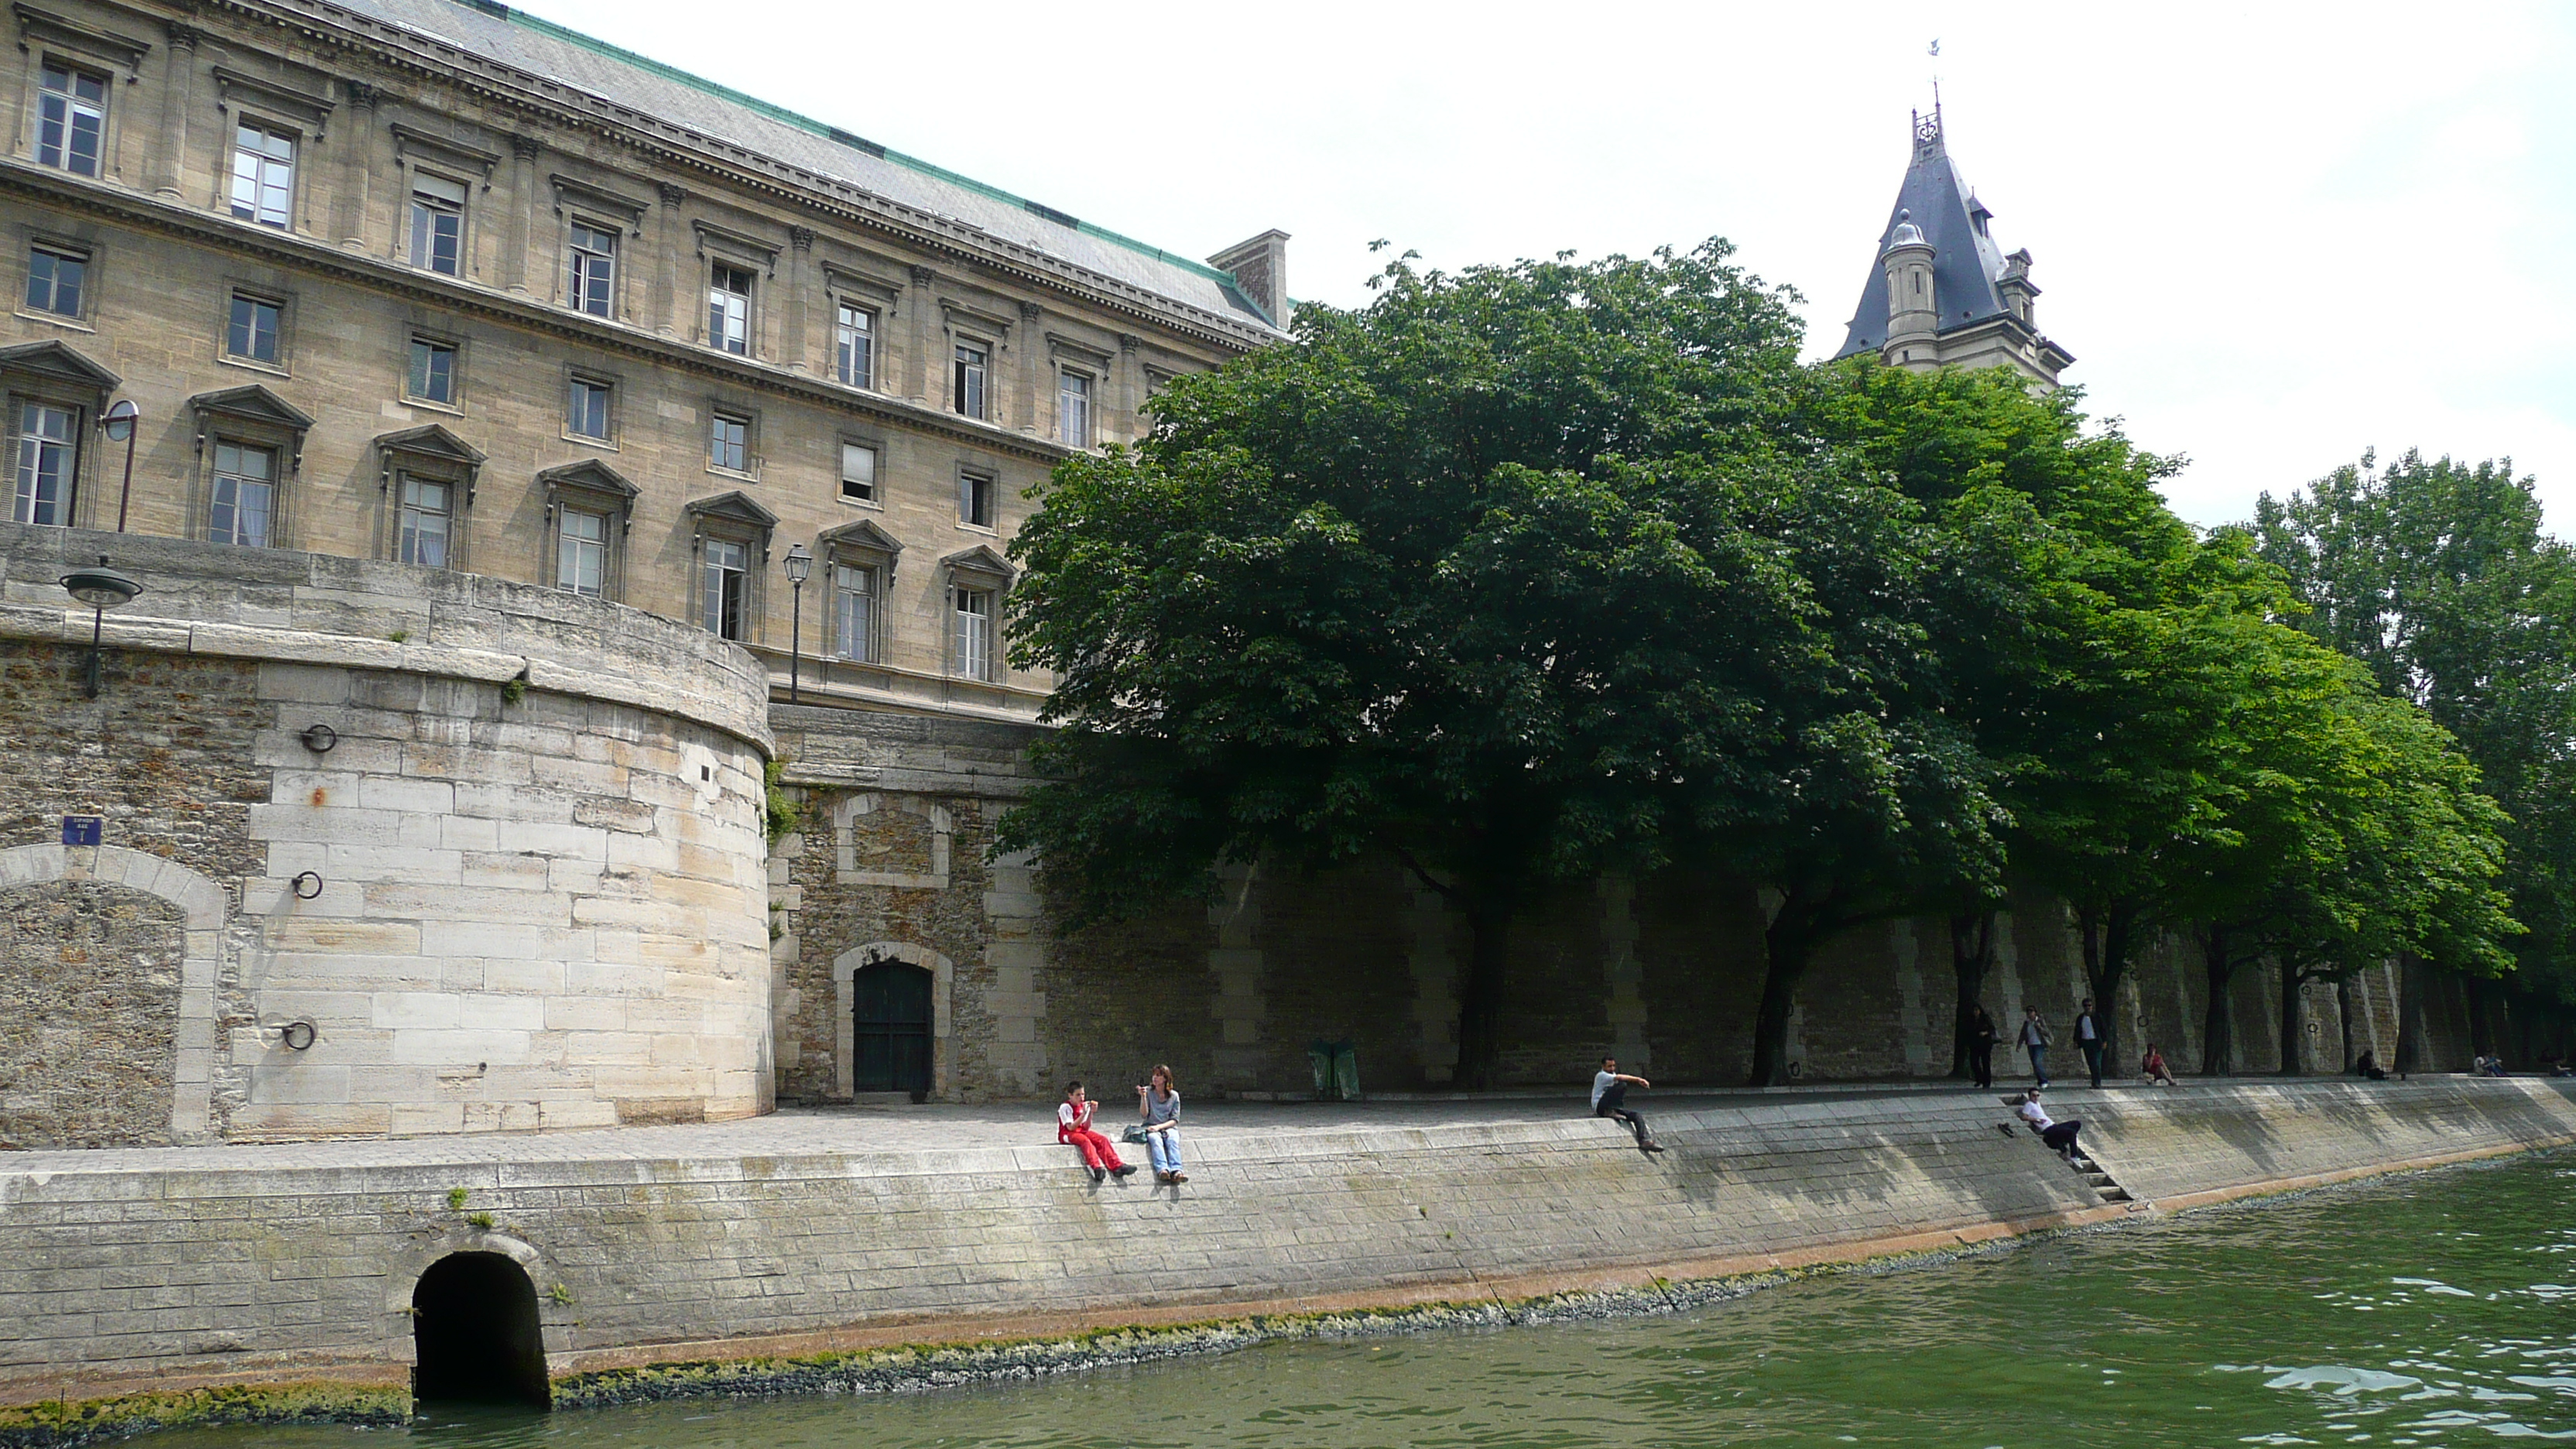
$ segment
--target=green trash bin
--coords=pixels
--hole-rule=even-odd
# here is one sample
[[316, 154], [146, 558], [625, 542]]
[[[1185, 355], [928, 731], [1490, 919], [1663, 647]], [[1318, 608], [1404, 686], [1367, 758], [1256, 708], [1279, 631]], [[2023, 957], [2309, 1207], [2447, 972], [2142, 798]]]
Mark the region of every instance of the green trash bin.
[[1361, 1097], [1354, 1043], [1348, 1040], [1326, 1041], [1310, 1042], [1309, 1055], [1315, 1099], [1319, 1101], [1357, 1100]]

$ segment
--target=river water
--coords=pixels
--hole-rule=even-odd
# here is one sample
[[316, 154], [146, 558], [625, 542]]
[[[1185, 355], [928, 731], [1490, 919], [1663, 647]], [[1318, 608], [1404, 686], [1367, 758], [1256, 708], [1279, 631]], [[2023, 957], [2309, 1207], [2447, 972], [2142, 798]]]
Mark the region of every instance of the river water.
[[2564, 1153], [2375, 1181], [2302, 1196], [2071, 1234], [1948, 1262], [1808, 1279], [1676, 1315], [1387, 1338], [1273, 1343], [1223, 1355], [993, 1385], [905, 1394], [691, 1402], [537, 1415], [434, 1417], [407, 1430], [267, 1429], [157, 1434], [142, 1449], [906, 1449], [916, 1446], [1542, 1446], [1861, 1445], [2180, 1448], [2240, 1444], [2484, 1445], [2501, 1441], [2576, 1440], [2576, 1156]]

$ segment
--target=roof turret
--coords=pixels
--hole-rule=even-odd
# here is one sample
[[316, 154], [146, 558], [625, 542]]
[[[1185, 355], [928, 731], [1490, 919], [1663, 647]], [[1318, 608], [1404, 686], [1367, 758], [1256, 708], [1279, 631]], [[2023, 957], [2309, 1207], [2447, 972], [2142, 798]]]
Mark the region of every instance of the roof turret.
[[[1875, 256], [1910, 241], [1932, 246], [1934, 285], [1942, 310], [1936, 329], [1943, 333], [2011, 314], [1996, 285], [2007, 265], [1988, 229], [1989, 211], [1964, 181], [1946, 151], [1938, 102], [1931, 114], [1912, 113], [1912, 158]], [[1887, 340], [1890, 313], [1885, 270], [1873, 264], [1837, 358], [1881, 350]]]

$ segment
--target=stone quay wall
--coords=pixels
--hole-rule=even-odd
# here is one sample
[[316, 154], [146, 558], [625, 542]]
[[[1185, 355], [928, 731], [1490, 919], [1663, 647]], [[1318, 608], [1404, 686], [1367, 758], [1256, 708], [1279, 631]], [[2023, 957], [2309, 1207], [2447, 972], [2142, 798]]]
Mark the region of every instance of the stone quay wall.
[[1995, 1131], [2008, 1114], [1990, 1094], [1914, 1093], [1799, 1103], [1701, 1101], [1656, 1115], [1666, 1155], [1640, 1155], [1616, 1124], [1587, 1117], [1479, 1121], [1464, 1110], [1442, 1125], [1232, 1131], [1195, 1137], [1186, 1188], [1092, 1183], [1054, 1143], [941, 1150], [658, 1155], [629, 1132], [551, 1140], [542, 1154], [422, 1158], [424, 1144], [0, 1158], [0, 1405], [219, 1385], [338, 1385], [400, 1396], [413, 1358], [412, 1289], [448, 1253], [500, 1253], [523, 1267], [537, 1298], [548, 1375], [570, 1395], [590, 1376], [672, 1365], [785, 1361], [888, 1344], [975, 1341], [1127, 1325], [1619, 1288], [1925, 1250], [2377, 1172], [2576, 1141], [2576, 1099], [2550, 1081], [2439, 1078], [2403, 1083], [2213, 1084], [2163, 1092], [2135, 1089], [2074, 1101], [2097, 1161], [2142, 1202], [2115, 1202], [2025, 1134]]
[[[6, 526], [0, 539], [0, 818], [0, 995], [33, 1030], [0, 1039], [0, 1140], [20, 1148], [452, 1132], [750, 1115], [771, 1103], [764, 882], [765, 673], [740, 648], [634, 610], [541, 588], [388, 563], [125, 535]], [[57, 578], [105, 554], [146, 591], [104, 619], [103, 689], [84, 698], [92, 613], [68, 603]], [[100, 845], [63, 844], [65, 816], [102, 817]]]

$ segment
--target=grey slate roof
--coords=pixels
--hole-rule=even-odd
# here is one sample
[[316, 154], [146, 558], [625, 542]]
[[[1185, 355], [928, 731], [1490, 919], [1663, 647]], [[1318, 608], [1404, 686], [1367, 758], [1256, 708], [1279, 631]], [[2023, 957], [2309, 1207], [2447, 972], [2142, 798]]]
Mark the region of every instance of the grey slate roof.
[[869, 191], [897, 203], [980, 228], [998, 239], [1040, 251], [1071, 265], [1258, 328], [1275, 325], [1233, 285], [1230, 274], [1066, 216], [1032, 209], [1033, 203], [778, 107], [488, 0], [331, 0], [349, 11], [436, 38], [470, 53], [565, 84], [619, 105]]
[[2005, 270], [2005, 258], [1985, 227], [1989, 214], [1960, 176], [1945, 150], [1937, 108], [1927, 124], [1918, 117], [1912, 160], [1871, 260], [1869, 275], [1838, 358], [1880, 350], [1887, 338], [1889, 316], [1886, 275], [1879, 259], [1904, 212], [1934, 249], [1934, 286], [1941, 313], [1936, 332], [1948, 332], [2009, 313], [1995, 283]]

